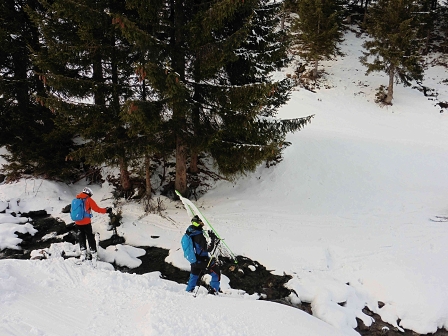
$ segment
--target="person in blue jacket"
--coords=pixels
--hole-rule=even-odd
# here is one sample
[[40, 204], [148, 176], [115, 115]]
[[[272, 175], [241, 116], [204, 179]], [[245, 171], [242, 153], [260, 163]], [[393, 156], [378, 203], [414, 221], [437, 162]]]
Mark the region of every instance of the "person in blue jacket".
[[218, 265], [215, 260], [210, 261], [210, 257], [208, 252], [212, 251], [216, 243], [217, 236], [211, 231], [208, 232], [211, 239], [211, 243], [209, 246], [206, 239], [203, 234], [203, 228], [204, 224], [200, 218], [196, 214], [191, 221], [191, 225], [187, 228], [186, 233], [188, 235], [192, 238], [194, 248], [197, 261], [191, 265], [190, 277], [185, 291], [192, 292], [197, 284], [198, 281], [201, 274], [210, 274], [211, 276], [209, 294], [218, 294], [220, 287], [220, 270]]

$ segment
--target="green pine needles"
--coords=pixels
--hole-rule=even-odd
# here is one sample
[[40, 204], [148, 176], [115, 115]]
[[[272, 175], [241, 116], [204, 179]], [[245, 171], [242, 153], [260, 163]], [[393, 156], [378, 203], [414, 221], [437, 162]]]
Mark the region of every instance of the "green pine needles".
[[335, 56], [341, 55], [339, 44], [342, 40], [343, 31], [342, 18], [342, 2], [338, 0], [298, 0], [292, 6], [292, 10], [297, 16], [292, 25], [294, 50], [297, 55], [309, 62], [313, 63], [312, 78], [316, 79], [318, 76], [318, 66], [320, 61], [324, 60], [328, 60]]
[[[285, 133], [283, 125], [265, 117], [274, 117], [278, 108], [288, 100], [291, 84], [288, 80], [272, 81], [270, 74], [288, 63], [287, 50], [287, 39], [284, 33], [276, 29], [280, 6], [266, 1], [251, 0], [238, 2], [230, 1], [200, 2], [182, 1], [178, 3], [159, 3], [160, 7], [153, 7], [153, 20], [148, 16], [140, 1], [134, 1], [128, 5], [135, 11], [135, 16], [114, 15], [114, 19], [129, 43], [134, 44], [142, 58], [139, 62], [140, 72], [144, 74], [143, 81], [153, 89], [153, 103], [159, 103], [160, 112], [170, 111], [168, 118], [164, 118], [164, 134], [175, 141], [176, 172], [175, 188], [183, 194], [187, 191], [187, 161], [190, 162], [190, 172], [196, 173], [199, 154], [204, 153], [212, 156], [220, 172], [230, 176], [252, 170], [261, 162], [279, 154], [283, 148]], [[296, 131], [309, 122], [311, 118], [300, 118], [289, 122], [289, 131]]]
[[[55, 152], [74, 164], [84, 163], [94, 166], [105, 164], [119, 166], [121, 187], [125, 192], [132, 189], [130, 168], [136, 165], [144, 166], [147, 190], [151, 188], [151, 175], [157, 160], [175, 160], [174, 187], [185, 196], [189, 190], [187, 174], [197, 174], [199, 170], [199, 157], [210, 156], [220, 173], [230, 177], [250, 171], [264, 161], [280, 161], [283, 149], [290, 144], [285, 141], [286, 133], [297, 131], [309, 123], [312, 116], [283, 121], [276, 118], [278, 109], [288, 101], [292, 86], [288, 78], [274, 80], [271, 74], [290, 63], [288, 55], [289, 41], [284, 30], [278, 30], [281, 5], [267, 0], [218, 0], [214, 1], [190, 0], [173, 1], [119, 0], [39, 0], [31, 2], [21, 13], [33, 27], [32, 37], [36, 43], [25, 43], [19, 48], [30, 50], [24, 56], [36, 87], [34, 94], [37, 109], [30, 112], [30, 119], [37, 118], [40, 109], [48, 114], [45, 124], [53, 130], [48, 139], [57, 140], [64, 129], [67, 141], [57, 143], [65, 148]], [[23, 156], [31, 155], [24, 148], [15, 152]]]
[[394, 83], [396, 81], [401, 82], [405, 85], [410, 85], [412, 80], [421, 80], [423, 76], [423, 62], [422, 58], [423, 40], [419, 35], [423, 26], [421, 20], [424, 14], [420, 9], [425, 1], [403, 0], [379, 0], [370, 8], [367, 19], [367, 31], [372, 39], [366, 41], [363, 45], [366, 50], [360, 60], [367, 68], [367, 74], [376, 71], [385, 72], [389, 78], [387, 89], [387, 93], [380, 99], [384, 104], [392, 104]]

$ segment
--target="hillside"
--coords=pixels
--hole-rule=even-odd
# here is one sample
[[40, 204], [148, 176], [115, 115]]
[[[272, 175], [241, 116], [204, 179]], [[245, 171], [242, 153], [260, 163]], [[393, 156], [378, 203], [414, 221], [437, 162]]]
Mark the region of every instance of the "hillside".
[[[280, 112], [282, 119], [316, 114], [312, 122], [300, 132], [287, 137], [292, 144], [285, 152], [284, 160], [275, 167], [259, 167], [255, 172], [233, 182], [220, 181], [196, 203], [235, 253], [257, 261], [276, 274], [290, 274], [292, 278], [287, 285], [298, 294], [298, 300], [311, 304], [315, 319], [298, 309], [270, 302], [255, 300], [253, 296], [215, 297], [204, 295], [194, 298], [184, 292], [185, 285], [160, 279], [157, 272], [144, 275], [123, 274], [112, 270], [109, 264], [102, 262], [98, 269], [74, 265], [73, 260], [54, 257], [38, 261], [0, 260], [0, 308], [3, 312], [0, 335], [194, 335], [201, 331], [221, 335], [356, 335], [357, 318], [367, 325], [373, 321], [362, 310], [366, 307], [399, 330], [408, 329], [420, 334], [433, 333], [448, 326], [448, 272], [447, 255], [448, 223], [431, 221], [435, 215], [448, 216], [448, 201], [444, 198], [448, 185], [448, 112], [443, 112], [437, 102], [448, 101], [447, 70], [440, 66], [429, 66], [423, 85], [436, 91], [438, 101], [430, 100], [415, 88], [396, 85], [394, 106], [380, 107], [374, 103], [375, 89], [386, 82], [385, 76], [378, 74], [366, 77], [359, 61], [362, 39], [349, 31], [342, 46], [345, 56], [323, 64], [326, 74], [314, 92], [301, 88], [294, 91], [290, 101]], [[170, 249], [169, 262], [184, 269], [189, 268], [179, 249], [180, 238], [189, 221], [181, 203], [161, 197], [165, 207], [164, 218], [157, 215], [145, 215], [141, 204], [122, 201], [123, 221], [118, 231], [133, 246], [156, 246]], [[0, 201], [5, 202], [20, 198], [19, 212], [44, 209], [68, 223], [70, 217], [60, 211], [85, 184], [67, 185], [28, 178], [12, 184], [0, 184]], [[18, 245], [14, 232], [20, 225], [0, 219], [0, 246]], [[112, 204], [111, 186], [93, 186], [94, 197], [101, 207]], [[99, 215], [94, 218], [94, 229], [106, 240], [112, 233], [107, 228], [107, 217]], [[136, 251], [126, 253], [134, 261]], [[104, 249], [99, 257], [111, 256]], [[224, 276], [223, 286], [229, 286]]]

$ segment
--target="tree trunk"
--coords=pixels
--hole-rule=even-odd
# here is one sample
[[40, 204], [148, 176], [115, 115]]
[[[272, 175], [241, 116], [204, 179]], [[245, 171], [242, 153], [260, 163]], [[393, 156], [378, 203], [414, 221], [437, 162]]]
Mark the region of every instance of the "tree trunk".
[[313, 75], [313, 79], [316, 80], [318, 76], [318, 61], [319, 60], [315, 59], [314, 64], [314, 68], [312, 73]]
[[14, 79], [16, 83], [15, 86], [15, 94], [17, 101], [18, 109], [21, 113], [25, 115], [28, 113], [30, 113], [28, 109], [29, 107], [29, 91], [27, 73], [27, 69], [26, 64], [28, 63], [27, 56], [26, 48], [21, 46], [20, 47], [19, 52], [13, 54], [12, 58], [14, 66]]
[[[185, 81], [185, 56], [183, 48], [184, 46], [184, 5], [183, 0], [173, 0], [172, 4], [174, 12], [173, 19], [173, 37], [172, 41], [173, 45], [173, 62], [172, 60], [173, 70], [180, 76], [179, 80], [183, 82]], [[177, 132], [178, 134], [176, 138], [176, 164], [175, 185], [175, 189], [185, 196], [187, 192], [187, 177], [186, 173], [187, 147], [182, 129]], [[175, 96], [173, 106], [173, 118], [180, 127], [185, 127], [185, 109], [183, 98]]]
[[384, 102], [385, 104], [392, 105], [393, 95], [393, 87], [394, 83], [395, 67], [392, 65], [391, 64], [389, 71], [389, 82], [387, 90], [387, 94], [385, 99]]
[[[104, 81], [102, 63], [102, 59], [100, 53], [95, 51], [94, 55], [93, 56], [93, 62], [92, 66], [93, 70], [92, 78], [94, 82], [101, 83], [105, 82]], [[95, 106], [96, 105], [105, 105], [105, 99], [103, 89], [99, 84], [99, 89], [95, 92], [94, 97]]]
[[192, 174], [196, 174], [199, 172], [198, 167], [198, 153], [194, 152], [191, 153], [190, 164], [190, 173]]
[[[195, 85], [193, 99], [196, 103], [192, 110], [192, 119], [194, 132], [194, 136], [196, 140], [200, 138], [200, 104], [202, 101], [202, 97], [201, 99], [202, 94], [200, 85]], [[198, 158], [199, 150], [196, 143], [195, 147], [191, 145], [190, 162], [189, 170], [191, 174], [198, 174]], [[195, 83], [200, 82], [200, 79], [195, 76]]]
[[150, 158], [148, 154], [145, 154], [145, 175], [146, 187], [146, 191], [145, 193], [148, 199], [151, 197], [152, 190], [151, 183], [151, 179], [150, 181], [151, 176], [150, 165]]
[[427, 33], [425, 40], [425, 47], [423, 53], [425, 55], [427, 55], [429, 52], [430, 45], [431, 39], [431, 30], [429, 29], [428, 28]]
[[119, 161], [120, 176], [120, 180], [123, 191], [128, 191], [131, 189], [131, 185], [129, 173], [127, 168], [127, 164], [124, 158], [120, 158]]
[[118, 69], [118, 65], [116, 57], [116, 46], [115, 35], [114, 35], [112, 40], [111, 49], [112, 49], [111, 54], [111, 64], [113, 89], [112, 94], [113, 106], [115, 110], [114, 112], [118, 115], [120, 111], [120, 102], [118, 90], [119, 82]]
[[[315, 57], [314, 62], [314, 68], [312, 73], [313, 75], [313, 79], [316, 80], [318, 75], [318, 59], [319, 58]], [[321, 15], [319, 15], [317, 27], [317, 34], [321, 33], [320, 32], [320, 29]]]
[[366, 0], [365, 3], [364, 13], [363, 18], [363, 26], [364, 28], [367, 22], [367, 14], [368, 4], [368, 0]]
[[176, 170], [175, 185], [175, 189], [180, 192], [184, 196], [186, 196], [187, 190], [186, 168], [187, 168], [186, 164], [187, 158], [187, 147], [178, 135], [176, 143]]

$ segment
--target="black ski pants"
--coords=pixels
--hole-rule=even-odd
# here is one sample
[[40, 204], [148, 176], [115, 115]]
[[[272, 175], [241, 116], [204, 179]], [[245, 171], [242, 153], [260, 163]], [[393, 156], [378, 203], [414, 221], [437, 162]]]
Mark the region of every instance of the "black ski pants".
[[91, 224], [87, 224], [85, 225], [76, 225], [79, 231], [78, 234], [79, 245], [81, 250], [86, 250], [86, 240], [88, 241], [89, 247], [91, 252], [96, 252], [97, 248], [96, 249], [96, 244], [95, 237], [92, 230], [92, 226]]

